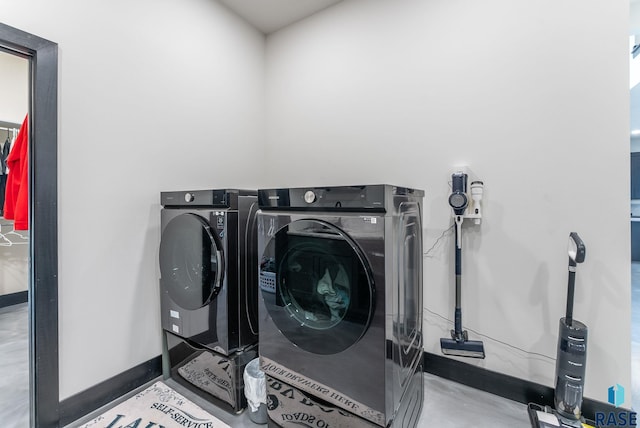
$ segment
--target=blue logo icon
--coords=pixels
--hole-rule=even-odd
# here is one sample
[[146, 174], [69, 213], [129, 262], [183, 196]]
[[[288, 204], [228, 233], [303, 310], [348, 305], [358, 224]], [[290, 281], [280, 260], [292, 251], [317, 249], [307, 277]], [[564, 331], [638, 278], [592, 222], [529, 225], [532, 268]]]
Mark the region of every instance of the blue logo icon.
[[624, 403], [625, 399], [625, 391], [623, 386], [617, 384], [608, 388], [608, 402], [616, 407], [620, 406]]

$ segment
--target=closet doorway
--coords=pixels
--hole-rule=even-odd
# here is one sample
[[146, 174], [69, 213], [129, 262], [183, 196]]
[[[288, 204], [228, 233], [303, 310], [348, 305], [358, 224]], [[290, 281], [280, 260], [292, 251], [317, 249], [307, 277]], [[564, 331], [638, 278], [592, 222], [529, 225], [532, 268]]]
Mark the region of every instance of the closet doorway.
[[29, 143], [29, 232], [28, 258], [29, 366], [29, 402], [30, 426], [38, 428], [59, 427], [58, 324], [57, 194], [57, 89], [58, 71], [57, 44], [39, 37], [0, 23], [0, 51], [27, 59], [29, 75], [28, 81]]

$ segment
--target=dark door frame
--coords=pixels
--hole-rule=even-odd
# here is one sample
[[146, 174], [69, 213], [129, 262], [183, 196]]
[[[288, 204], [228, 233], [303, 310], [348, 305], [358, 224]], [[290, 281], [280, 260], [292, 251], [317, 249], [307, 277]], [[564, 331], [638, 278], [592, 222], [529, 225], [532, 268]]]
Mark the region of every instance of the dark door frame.
[[58, 344], [58, 281], [57, 186], [57, 112], [58, 48], [57, 44], [9, 26], [0, 23], [0, 49], [29, 59], [30, 113], [29, 132], [29, 185], [30, 203], [29, 222], [30, 226], [29, 273], [29, 326], [30, 426], [38, 428], [59, 427], [59, 367]]

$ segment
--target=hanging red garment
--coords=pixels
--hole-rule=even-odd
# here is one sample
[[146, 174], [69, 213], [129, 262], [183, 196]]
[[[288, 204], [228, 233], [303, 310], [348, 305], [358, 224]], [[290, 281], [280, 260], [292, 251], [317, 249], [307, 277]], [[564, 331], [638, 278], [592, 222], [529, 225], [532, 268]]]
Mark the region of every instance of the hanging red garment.
[[28, 210], [29, 203], [28, 184], [28, 147], [29, 143], [28, 134], [28, 114], [24, 120], [9, 154], [6, 161], [9, 172], [7, 179], [5, 196], [4, 215], [5, 218], [14, 220], [14, 230], [28, 230], [29, 223]]

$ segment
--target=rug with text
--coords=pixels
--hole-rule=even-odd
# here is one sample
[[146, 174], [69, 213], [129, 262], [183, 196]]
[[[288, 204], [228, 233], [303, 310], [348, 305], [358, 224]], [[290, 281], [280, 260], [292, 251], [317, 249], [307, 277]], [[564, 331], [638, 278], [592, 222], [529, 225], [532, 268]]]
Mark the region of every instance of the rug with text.
[[197, 405], [179, 394], [165, 384], [159, 381], [134, 396], [112, 408], [79, 428], [223, 428], [230, 428], [227, 424], [214, 417]]

